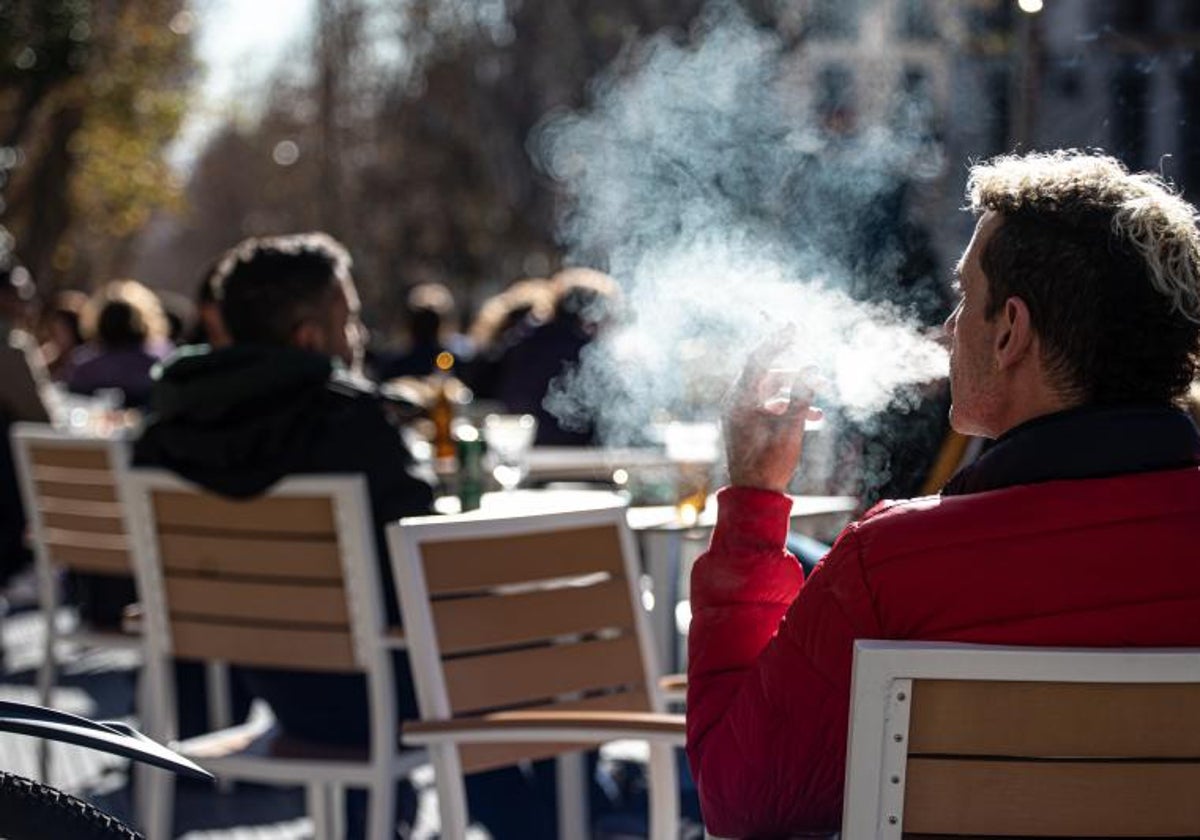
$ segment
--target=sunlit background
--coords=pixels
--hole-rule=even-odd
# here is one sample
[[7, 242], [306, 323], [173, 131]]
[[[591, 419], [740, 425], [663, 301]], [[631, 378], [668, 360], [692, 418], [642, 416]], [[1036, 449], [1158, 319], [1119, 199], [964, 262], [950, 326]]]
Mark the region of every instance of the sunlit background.
[[[572, 259], [609, 269], [604, 251], [573, 249], [564, 230], [579, 199], [570, 173], [551, 171], [539, 152], [543, 129], [565, 114], [581, 113], [652, 60], [661, 41], [687, 48], [704, 39], [713, 5], [693, 0], [320, 0], [11, 0], [0, 5], [0, 220], [43, 291], [93, 287], [116, 276], [130, 276], [190, 296], [205, 266], [224, 249], [246, 235], [321, 228], [344, 240], [354, 254], [368, 319], [378, 341], [400, 340], [398, 314], [405, 287], [426, 279], [448, 283], [469, 313], [488, 294], [523, 276], [543, 276]], [[1183, 0], [746, 0], [742, 5], [754, 26], [783, 45], [773, 84], [795, 125], [811, 127], [811, 156], [905, 120], [906, 136], [922, 142], [888, 211], [928, 243], [927, 275], [941, 278], [967, 235], [971, 221], [958, 211], [967, 162], [1007, 150], [1069, 145], [1106, 148], [1135, 167], [1159, 170], [1191, 194], [1200, 188], [1200, 76], [1195, 58], [1200, 36], [1200, 4]]]

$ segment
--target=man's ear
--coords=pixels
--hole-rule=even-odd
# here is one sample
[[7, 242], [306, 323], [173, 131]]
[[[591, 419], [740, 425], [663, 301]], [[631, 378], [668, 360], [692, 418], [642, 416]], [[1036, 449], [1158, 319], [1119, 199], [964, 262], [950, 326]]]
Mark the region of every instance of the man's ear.
[[318, 323], [310, 319], [305, 319], [295, 329], [292, 336], [292, 344], [297, 348], [317, 353], [327, 353], [327, 337], [324, 331]]
[[1034, 347], [1035, 336], [1027, 304], [1020, 297], [1012, 296], [1006, 300], [1000, 312], [996, 314], [997, 326], [993, 349], [998, 369], [1003, 370], [1011, 367], [1023, 360]]

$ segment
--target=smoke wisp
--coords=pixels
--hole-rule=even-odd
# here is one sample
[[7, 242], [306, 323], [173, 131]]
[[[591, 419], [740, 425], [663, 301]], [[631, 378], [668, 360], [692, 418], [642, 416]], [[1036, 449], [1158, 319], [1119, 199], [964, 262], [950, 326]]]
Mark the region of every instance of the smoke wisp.
[[817, 364], [832, 385], [820, 401], [859, 422], [890, 407], [912, 405], [914, 386], [946, 376], [946, 354], [919, 321], [931, 309], [929, 284], [901, 285], [909, 236], [900, 220], [906, 186], [920, 169], [938, 165], [918, 107], [898, 96], [882, 122], [844, 134], [820, 125], [797, 92], [795, 62], [776, 33], [756, 27], [736, 6], [721, 4], [708, 8], [687, 46], [658, 35], [629, 49], [595, 85], [589, 110], [549, 117], [532, 139], [532, 151], [544, 171], [561, 182], [568, 199], [559, 230], [571, 262], [604, 268], [622, 285], [624, 314], [618, 326], [586, 349], [579, 366], [559, 380], [546, 406], [565, 421], [591, 419], [606, 443], [635, 442], [655, 416], [695, 417], [714, 414], [724, 389], [755, 345], [785, 322], [795, 322], [800, 342], [794, 362]]

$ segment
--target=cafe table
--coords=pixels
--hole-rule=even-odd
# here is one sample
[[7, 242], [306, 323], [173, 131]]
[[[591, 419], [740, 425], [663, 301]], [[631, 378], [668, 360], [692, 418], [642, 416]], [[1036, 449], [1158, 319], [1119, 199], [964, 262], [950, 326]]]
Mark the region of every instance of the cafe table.
[[[644, 573], [642, 599], [650, 619], [659, 667], [663, 673], [672, 673], [681, 666], [680, 635], [676, 627], [675, 608], [687, 595], [687, 586], [682, 573], [685, 562], [703, 550], [716, 519], [717, 503], [713, 494], [693, 523], [680, 522], [673, 505], [631, 506], [627, 508], [627, 522], [637, 538]], [[555, 489], [521, 489], [484, 493], [481, 502], [481, 515], [522, 514], [607, 506], [625, 499], [619, 493], [600, 489]], [[791, 531], [828, 540], [847, 523], [857, 508], [858, 500], [851, 496], [802, 496], [792, 496]], [[459, 499], [446, 495], [435, 502], [435, 509], [441, 513], [459, 513]]]
[[527, 457], [528, 474], [526, 480], [535, 484], [551, 482], [589, 482], [614, 483], [614, 473], [635, 474], [641, 471], [672, 469], [675, 465], [661, 449], [645, 447], [620, 447], [537, 446], [531, 449]]

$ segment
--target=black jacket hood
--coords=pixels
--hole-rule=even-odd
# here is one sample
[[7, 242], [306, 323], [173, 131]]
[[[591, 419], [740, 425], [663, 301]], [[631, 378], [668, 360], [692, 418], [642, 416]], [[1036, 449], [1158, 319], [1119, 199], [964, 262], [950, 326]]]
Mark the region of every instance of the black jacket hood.
[[247, 497], [259, 494], [284, 475], [294, 471], [296, 458], [322, 430], [329, 412], [321, 407], [328, 400], [354, 396], [357, 386], [341, 373], [330, 358], [298, 349], [239, 345], [215, 350], [204, 347], [183, 348], [162, 366], [153, 390], [147, 422], [134, 449], [134, 463], [168, 464], [184, 477], [227, 496]]

